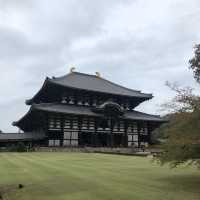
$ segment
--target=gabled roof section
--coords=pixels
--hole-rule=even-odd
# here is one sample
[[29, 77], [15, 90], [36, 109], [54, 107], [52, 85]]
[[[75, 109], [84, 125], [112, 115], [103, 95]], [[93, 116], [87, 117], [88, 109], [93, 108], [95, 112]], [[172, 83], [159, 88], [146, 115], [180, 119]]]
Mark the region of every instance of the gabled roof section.
[[[30, 121], [32, 122], [33, 121], [32, 118], [33, 114], [38, 111], [53, 113], [65, 114], [72, 115], [86, 116], [99, 117], [104, 117], [104, 115], [99, 113], [93, 112], [93, 110], [91, 107], [83, 106], [72, 105], [68, 105], [57, 103], [43, 103], [39, 104], [33, 104], [28, 112], [18, 121], [13, 123], [14, 126], [17, 126], [21, 128], [23, 127], [23, 124], [25, 124]], [[132, 120], [147, 121], [161, 123], [166, 122], [166, 120], [165, 120], [159, 116], [155, 115], [152, 115], [136, 111], [132, 110], [133, 111], [125, 111], [123, 115], [119, 118]]]
[[95, 75], [91, 75], [78, 72], [72, 72], [64, 76], [58, 77], [46, 78], [41, 88], [31, 99], [27, 100], [26, 99], [26, 104], [29, 105], [36, 103], [39, 103], [34, 101], [37, 99], [37, 100], [41, 98], [41, 96], [44, 96], [45, 92], [50, 91], [52, 87], [57, 86], [61, 86], [59, 87], [74, 89], [101, 93], [102, 94], [109, 94], [123, 96], [140, 99], [140, 102], [151, 99], [153, 97], [152, 94], [148, 94], [140, 92], [140, 91], [127, 88], [107, 80], [101, 77]]
[[[34, 109], [42, 111], [58, 113], [64, 114], [79, 115], [96, 116], [103, 117], [103, 115], [92, 111], [94, 110], [90, 108], [92, 107], [83, 106], [69, 105], [68, 105], [56, 103], [44, 103], [40, 104], [36, 104], [33, 106], [33, 110]], [[145, 113], [140, 112], [138, 111], [132, 110], [130, 111], [125, 111], [123, 116], [121, 117], [123, 118], [133, 120], [153, 121], [158, 122], [164, 122], [167, 120], [165, 120], [161, 117], [158, 115], [153, 115]]]
[[38, 92], [30, 99], [28, 99], [24, 102], [28, 105], [31, 105], [36, 97], [40, 95], [48, 84], [49, 80], [49, 79], [47, 76], [42, 86]]
[[111, 94], [126, 96], [133, 97], [139, 97], [143, 98], [150, 99], [152, 98], [152, 94], [148, 94], [142, 93], [140, 91], [127, 88], [107, 80], [101, 77], [95, 75], [91, 75], [78, 72], [73, 72], [64, 76], [56, 78], [50, 79], [50, 82], [61, 85], [67, 87], [78, 89], [88, 90], [91, 91], [104, 93]]

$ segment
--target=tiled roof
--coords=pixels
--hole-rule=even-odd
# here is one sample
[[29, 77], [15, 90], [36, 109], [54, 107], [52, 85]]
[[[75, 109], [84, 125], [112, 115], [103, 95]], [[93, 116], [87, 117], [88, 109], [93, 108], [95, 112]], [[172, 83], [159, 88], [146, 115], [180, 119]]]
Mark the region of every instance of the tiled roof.
[[45, 134], [42, 132], [37, 133], [35, 132], [29, 132], [27, 133], [1, 133], [0, 136], [0, 141], [14, 140], [18, 141], [23, 140], [37, 140], [45, 138]]
[[[91, 107], [83, 106], [59, 104], [51, 103], [47, 104], [43, 103], [45, 104], [36, 104], [34, 105], [34, 109], [40, 110], [43, 111], [53, 112], [67, 114], [81, 115], [96, 116], [102, 116], [102, 114], [100, 114], [93, 112]], [[160, 116], [156, 115], [151, 115], [133, 110], [131, 111], [125, 111], [123, 116], [122, 117], [126, 119], [136, 120], [155, 121], [161, 122], [164, 121]]]
[[[30, 117], [33, 112], [41, 111], [46, 112], [51, 112], [63, 114], [78, 115], [85, 116], [83, 115], [90, 116], [103, 117], [103, 115], [99, 113], [93, 112], [93, 111], [92, 107], [86, 106], [69, 105], [57, 103], [43, 103], [41, 104], [36, 104], [32, 105], [28, 113], [19, 120], [20, 121], [14, 122], [15, 127], [16, 126], [17, 126], [22, 123], [23, 123], [23, 121], [29, 117]], [[159, 122], [163, 122], [166, 120], [163, 120], [160, 116], [154, 115], [152, 115], [136, 111], [132, 110], [130, 111], [125, 111], [121, 118], [125, 119], [136, 120], [150, 121]]]
[[77, 72], [73, 72], [71, 73], [61, 77], [50, 79], [50, 82], [64, 86], [73, 88], [86, 90], [98, 92], [111, 94], [128, 96], [133, 97], [137, 97], [146, 98], [148, 99], [152, 98], [152, 94], [148, 94], [142, 93], [140, 91], [127, 88], [107, 80], [101, 77], [95, 76], [97, 75], [91, 75]]

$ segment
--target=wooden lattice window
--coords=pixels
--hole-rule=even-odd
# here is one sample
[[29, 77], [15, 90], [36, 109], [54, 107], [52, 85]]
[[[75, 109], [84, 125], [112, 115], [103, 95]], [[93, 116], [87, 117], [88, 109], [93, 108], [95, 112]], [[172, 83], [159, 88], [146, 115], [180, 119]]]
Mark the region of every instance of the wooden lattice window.
[[57, 116], [51, 115], [50, 117], [49, 115], [48, 125], [48, 129], [51, 130], [60, 130], [61, 128], [61, 120], [59, 116]]
[[76, 117], [75, 116], [72, 120], [72, 129], [78, 129], [78, 118]]
[[77, 146], [78, 144], [78, 132], [74, 131], [66, 131], [65, 133], [64, 131], [63, 146]]
[[64, 128], [67, 129], [71, 129], [71, 120], [67, 118], [64, 120]]
[[59, 146], [60, 146], [60, 140], [56, 139], [58, 140], [54, 140], [52, 139], [50, 140], [49, 141], [49, 146], [53, 146], [51, 147], [56, 146], [54, 147]]

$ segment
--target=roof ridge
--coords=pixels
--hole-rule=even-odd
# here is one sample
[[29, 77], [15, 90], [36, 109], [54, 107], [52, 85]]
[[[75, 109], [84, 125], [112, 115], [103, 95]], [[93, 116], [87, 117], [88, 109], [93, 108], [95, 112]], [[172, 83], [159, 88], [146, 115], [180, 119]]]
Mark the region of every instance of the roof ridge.
[[96, 75], [92, 74], [88, 74], [80, 72], [75, 72], [77, 71], [73, 72], [70, 72], [62, 76], [58, 77], [54, 77], [54, 79], [60, 79], [65, 78], [70, 75], [77, 74], [85, 76], [88, 76], [92, 77], [90, 76], [97, 78], [98, 78]]
[[51, 77], [53, 78], [48, 78], [51, 80], [62, 79], [72, 74], [72, 73], [76, 73], [75, 72], [72, 72], [68, 73], [62, 76], [57, 77], [53, 76]]

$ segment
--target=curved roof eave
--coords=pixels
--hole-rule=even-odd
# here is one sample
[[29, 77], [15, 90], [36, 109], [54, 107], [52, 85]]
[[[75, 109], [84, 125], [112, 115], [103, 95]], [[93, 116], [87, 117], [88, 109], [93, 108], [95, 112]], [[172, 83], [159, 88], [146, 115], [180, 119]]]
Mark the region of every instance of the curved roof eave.
[[[95, 113], [88, 108], [86, 107], [79, 107], [77, 112], [77, 106], [70, 106], [70, 107], [66, 105], [50, 103], [43, 103], [41, 104], [33, 104], [30, 108], [28, 112], [20, 119], [17, 121], [12, 123], [13, 126], [16, 126], [20, 128], [23, 126], [23, 121], [33, 113], [33, 111], [53, 112], [56, 113], [76, 115], [84, 115], [100, 117], [103, 115]], [[167, 120], [165, 120], [159, 116], [140, 112], [138, 111], [128, 111], [130, 112], [126, 112], [124, 116], [126, 119], [144, 121], [161, 122], [159, 123], [167, 122]], [[82, 112], [80, 111], [83, 109], [84, 109]], [[88, 114], [88, 109], [89, 109], [89, 113]], [[70, 110], [67, 109], [71, 108], [70, 109]]]
[[[90, 106], [90, 108], [82, 106], [78, 106], [66, 105], [55, 103], [43, 103], [41, 104], [35, 104], [35, 105], [34, 109], [46, 112], [50, 112], [66, 114], [84, 115], [99, 116], [103, 116], [100, 114], [98, 114], [93, 111]], [[138, 111], [132, 110], [134, 111], [128, 111], [124, 113], [124, 117], [127, 119], [137, 120], [141, 120], [163, 122], [168, 120], [165, 120], [161, 117], [159, 115], [155, 115], [144, 113]]]
[[23, 116], [17, 121], [12, 122], [13, 127], [14, 126], [18, 126], [19, 127], [20, 122], [21, 122], [31, 114], [33, 110], [37, 109], [35, 105], [36, 104], [33, 104], [25, 115]]
[[47, 77], [46, 78], [42, 86], [38, 92], [30, 99], [28, 99], [25, 101], [26, 105], [31, 105], [36, 97], [41, 93], [42, 93], [43, 89], [45, 88], [48, 83], [50, 79], [51, 78]]

